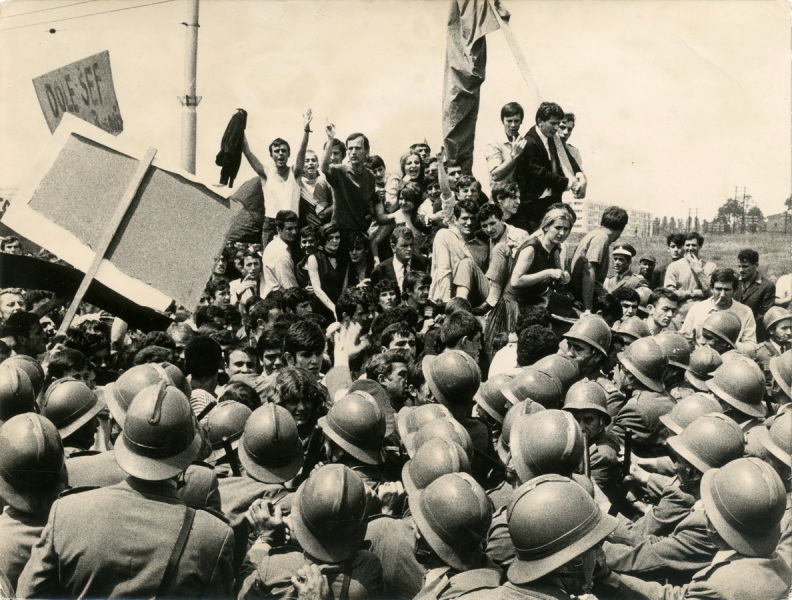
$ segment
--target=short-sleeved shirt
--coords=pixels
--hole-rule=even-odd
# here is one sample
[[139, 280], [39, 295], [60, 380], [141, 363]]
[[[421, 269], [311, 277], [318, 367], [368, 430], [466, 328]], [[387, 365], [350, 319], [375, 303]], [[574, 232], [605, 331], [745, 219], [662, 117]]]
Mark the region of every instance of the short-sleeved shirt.
[[607, 276], [609, 268], [610, 244], [609, 231], [602, 227], [588, 233], [579, 243], [573, 256], [571, 264], [571, 280], [570, 287], [577, 298], [581, 296], [583, 275], [588, 263], [596, 263], [595, 276], [596, 281], [603, 284]]
[[[711, 313], [721, 310], [715, 304], [711, 298], [693, 304], [688, 312], [680, 332], [685, 338], [701, 341], [702, 326]], [[730, 312], [739, 318], [741, 325], [741, 331], [737, 343], [756, 343], [756, 324], [751, 309], [733, 299], [731, 306], [725, 311]]]
[[[513, 142], [506, 139], [501, 141], [487, 145], [484, 151], [487, 167], [490, 173], [512, 157]], [[514, 163], [512, 167], [498, 178], [497, 182], [509, 182], [514, 180]], [[495, 180], [491, 179], [491, 183], [495, 183]]]
[[365, 168], [362, 173], [357, 174], [347, 165], [331, 165], [326, 177], [334, 192], [334, 205], [333, 222], [340, 226], [347, 234], [355, 232], [366, 233], [372, 221], [376, 199], [376, 192], [374, 175]]

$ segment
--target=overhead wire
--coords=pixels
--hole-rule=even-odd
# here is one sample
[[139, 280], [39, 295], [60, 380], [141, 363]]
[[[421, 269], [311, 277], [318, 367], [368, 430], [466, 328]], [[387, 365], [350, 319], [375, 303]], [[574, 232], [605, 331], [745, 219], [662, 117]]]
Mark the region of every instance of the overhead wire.
[[52, 7], [36, 10], [15, 14], [3, 16], [0, 16], [0, 20], [13, 18], [54, 10], [61, 8], [65, 8], [79, 5], [92, 2], [99, 1], [97, 0], [83, 0], [78, 2], [73, 2], [69, 4]]
[[51, 20], [25, 25], [0, 28], [0, 32], [1, 32], [30, 27], [53, 24], [54, 23], [78, 19], [87, 18], [93, 16], [112, 13], [162, 4], [176, 1], [174, 0], [159, 0], [159, 1], [146, 4], [132, 6], [92, 13], [82, 15]]

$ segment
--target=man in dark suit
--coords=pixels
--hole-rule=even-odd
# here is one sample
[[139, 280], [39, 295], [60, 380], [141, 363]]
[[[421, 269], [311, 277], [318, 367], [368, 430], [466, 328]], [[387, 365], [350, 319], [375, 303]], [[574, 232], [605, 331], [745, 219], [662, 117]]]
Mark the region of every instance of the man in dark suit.
[[733, 299], [749, 307], [753, 313], [757, 326], [757, 341], [762, 342], [768, 339], [767, 332], [763, 325], [764, 314], [775, 304], [775, 284], [768, 280], [758, 271], [759, 255], [757, 251], [750, 249], [742, 249], [738, 255], [738, 263], [739, 283]]
[[571, 190], [579, 199], [585, 196], [586, 179], [580, 166], [557, 135], [561, 122], [565, 116], [564, 110], [557, 103], [543, 102], [537, 111], [535, 119], [536, 125], [530, 129], [525, 136], [526, 144], [524, 150], [515, 160], [515, 180], [519, 186], [521, 203], [513, 224], [530, 232], [536, 231], [547, 208], [552, 204], [560, 201], [564, 191]]
[[393, 256], [377, 265], [372, 272], [370, 281], [374, 284], [383, 279], [389, 279], [397, 283], [399, 290], [402, 289], [404, 278], [407, 272], [412, 271], [428, 272], [429, 266], [429, 260], [422, 256], [414, 254], [415, 239], [412, 231], [407, 226], [399, 226], [392, 232], [390, 242]]

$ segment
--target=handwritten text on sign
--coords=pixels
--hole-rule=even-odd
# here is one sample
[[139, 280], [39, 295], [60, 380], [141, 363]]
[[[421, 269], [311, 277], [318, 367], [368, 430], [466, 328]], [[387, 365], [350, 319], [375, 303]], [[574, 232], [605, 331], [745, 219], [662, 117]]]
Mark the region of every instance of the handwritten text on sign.
[[123, 131], [123, 123], [115, 94], [108, 50], [97, 54], [77, 61], [36, 78], [33, 82], [39, 102], [51, 132], [55, 131], [64, 113], [68, 112], [116, 136]]

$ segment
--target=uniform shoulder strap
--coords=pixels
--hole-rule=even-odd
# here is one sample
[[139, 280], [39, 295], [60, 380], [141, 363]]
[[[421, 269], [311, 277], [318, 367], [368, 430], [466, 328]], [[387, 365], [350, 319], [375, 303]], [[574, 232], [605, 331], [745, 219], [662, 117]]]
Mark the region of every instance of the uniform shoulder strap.
[[160, 598], [166, 596], [177, 567], [185, 548], [194, 519], [196, 512], [193, 508], [186, 506], [183, 521], [176, 541], [164, 573], [163, 578], [156, 593], [155, 598]]

